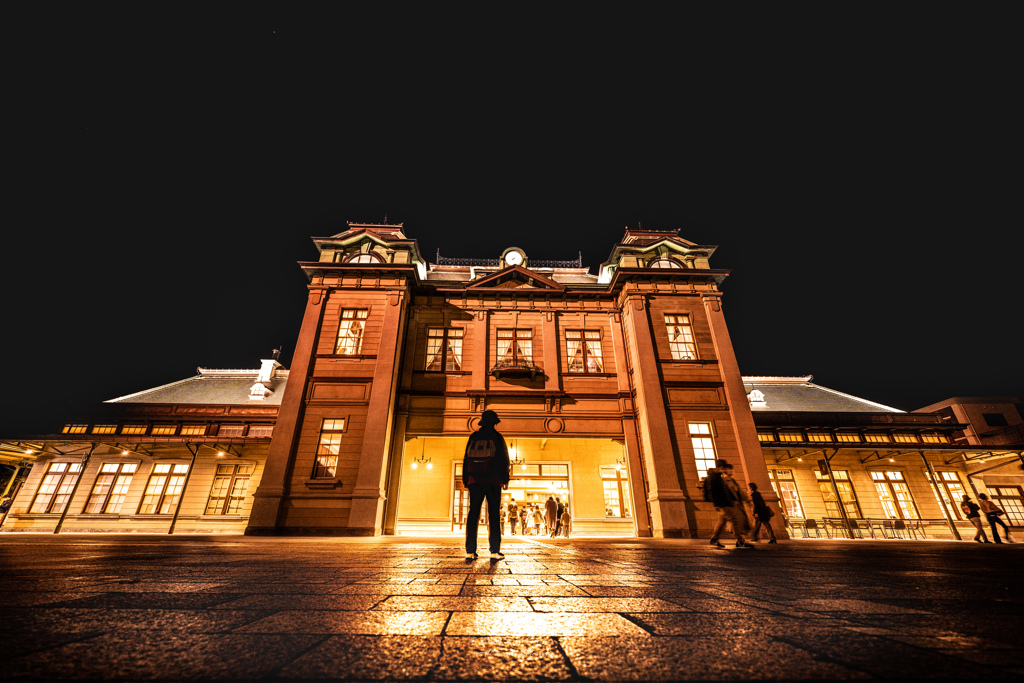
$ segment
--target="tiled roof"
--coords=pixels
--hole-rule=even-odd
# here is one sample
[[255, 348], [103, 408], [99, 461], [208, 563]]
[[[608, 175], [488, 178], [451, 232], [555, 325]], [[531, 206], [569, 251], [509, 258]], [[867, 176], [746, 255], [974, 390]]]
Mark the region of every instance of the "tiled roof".
[[[743, 377], [744, 387], [753, 413], [766, 412], [859, 412], [872, 413], [887, 412], [900, 413], [904, 411], [814, 384], [810, 381], [812, 376], [802, 377]], [[757, 390], [763, 395], [763, 402], [751, 400], [751, 392]]]
[[109, 400], [105, 403], [207, 404], [280, 405], [287, 379], [287, 372], [279, 372], [271, 382], [269, 388], [273, 391], [262, 400], [256, 401], [249, 398], [251, 386], [257, 381], [258, 371], [235, 371], [221, 372], [203, 370], [199, 375], [165, 385]]

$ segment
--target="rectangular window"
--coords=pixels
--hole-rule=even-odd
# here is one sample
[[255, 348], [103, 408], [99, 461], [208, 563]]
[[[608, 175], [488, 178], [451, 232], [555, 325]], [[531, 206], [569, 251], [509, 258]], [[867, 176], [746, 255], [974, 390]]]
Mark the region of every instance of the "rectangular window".
[[100, 472], [97, 478], [83, 512], [87, 514], [116, 514], [120, 512], [123, 503], [137, 467], [136, 463], [103, 463], [100, 468]]
[[926, 433], [922, 435], [922, 441], [925, 443], [949, 443], [949, 438], [944, 434]]
[[154, 465], [153, 471], [149, 479], [142, 502], [139, 509], [139, 514], [172, 514], [182, 493], [189, 466], [185, 464], [161, 463]]
[[361, 353], [361, 348], [365, 323], [368, 313], [368, 309], [342, 309], [341, 317], [335, 350], [335, 354], [348, 355], [356, 355]]
[[189, 436], [205, 435], [207, 430], [207, 425], [185, 425], [181, 427], [180, 435], [184, 436], [188, 435]]
[[498, 329], [497, 334], [497, 358], [499, 363], [511, 363], [520, 362], [533, 365], [532, 353], [533, 329]]
[[566, 341], [568, 372], [573, 373], [599, 373], [604, 371], [600, 331], [594, 330], [566, 330]]
[[334, 478], [336, 474], [340, 451], [340, 447], [345, 424], [345, 419], [324, 419], [322, 425], [312, 478]]
[[689, 423], [689, 432], [694, 452], [699, 479], [704, 479], [707, 475], [707, 471], [715, 467], [715, 461], [716, 457], [710, 423]]
[[30, 508], [30, 513], [62, 513], [67, 504], [82, 469], [81, 463], [70, 463], [65, 462], [50, 464]]
[[779, 440], [785, 442], [800, 442], [804, 441], [804, 436], [802, 432], [792, 431], [779, 431]]
[[861, 440], [860, 434], [855, 432], [837, 432], [836, 437], [839, 442], [850, 443], [859, 443]]
[[151, 430], [151, 435], [174, 435], [177, 429], [176, 425], [154, 425]]
[[896, 443], [918, 443], [917, 435], [910, 433], [898, 433], [894, 436]]
[[861, 513], [855, 492], [849, 479], [849, 473], [845, 470], [833, 470], [833, 475], [836, 480], [836, 487], [834, 488], [828, 476], [823, 474], [818, 470], [814, 470], [826, 509], [826, 516], [837, 518], [841, 517], [842, 513], [836, 498], [835, 488], [838, 488], [847, 515], [854, 518], [861, 518]]
[[260, 437], [265, 438], [272, 437], [274, 427], [271, 425], [250, 425], [248, 433], [248, 437]]
[[865, 434], [865, 441], [873, 443], [891, 443], [891, 440], [888, 434], [878, 433], [869, 433], [871, 432]]
[[668, 334], [671, 355], [674, 360], [697, 360], [696, 347], [690, 322], [689, 315], [666, 315], [665, 318]]
[[953, 520], [961, 520], [965, 518], [960, 506], [966, 491], [956, 471], [936, 471], [939, 480], [937, 488], [929, 471], [925, 469], [924, 474], [929, 483], [938, 503], [946, 509]]
[[903, 475], [902, 471], [871, 471], [870, 475], [875, 484], [880, 500], [887, 516], [892, 519], [919, 519], [919, 515]]
[[770, 442], [775, 441], [775, 436], [773, 431], [767, 430], [759, 430], [757, 433], [759, 442]]
[[462, 355], [464, 331], [462, 328], [428, 328], [427, 355], [425, 369], [429, 371], [462, 371]]
[[210, 515], [240, 515], [246, 498], [250, 477], [254, 469], [254, 465], [248, 464], [233, 465], [229, 464], [218, 465], [205, 514]]
[[832, 437], [830, 433], [826, 432], [808, 431], [808, 440], [812, 442], [831, 442], [833, 441]]
[[65, 424], [62, 430], [62, 433], [69, 434], [79, 434], [86, 433], [88, 426], [87, 424]]
[[116, 433], [117, 425], [95, 425], [91, 431], [94, 434], [112, 434]]
[[627, 518], [631, 517], [630, 506], [630, 497], [628, 475], [625, 469], [620, 466], [601, 466], [600, 471], [604, 491], [605, 513], [606, 517]]
[[1008, 421], [1004, 414], [1000, 413], [983, 413], [983, 419], [989, 427], [1003, 427], [1008, 426]]
[[794, 479], [792, 470], [786, 469], [768, 469], [769, 477], [773, 488], [779, 497], [787, 517], [794, 518], [804, 518], [804, 513]]
[[218, 436], [229, 437], [243, 437], [246, 432], [246, 424], [222, 424], [218, 431]]
[[121, 435], [144, 435], [147, 429], [147, 425], [124, 425], [121, 429]]
[[994, 504], [1004, 510], [1005, 514], [1003, 520], [1009, 526], [1024, 527], [1024, 489], [1018, 486], [994, 486], [989, 488], [989, 494]]

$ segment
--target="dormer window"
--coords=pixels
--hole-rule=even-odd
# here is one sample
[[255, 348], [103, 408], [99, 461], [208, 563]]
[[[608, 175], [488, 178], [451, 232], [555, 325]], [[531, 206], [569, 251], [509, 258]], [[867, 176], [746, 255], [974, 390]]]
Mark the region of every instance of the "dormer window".
[[685, 267], [682, 264], [675, 260], [670, 258], [659, 258], [653, 260], [648, 263], [648, 268], [662, 268], [681, 269]]
[[754, 389], [748, 395], [748, 400], [751, 405], [764, 406], [765, 402], [765, 398], [764, 394], [760, 390]]
[[378, 255], [371, 253], [360, 253], [348, 258], [345, 262], [348, 263], [379, 263], [383, 261]]

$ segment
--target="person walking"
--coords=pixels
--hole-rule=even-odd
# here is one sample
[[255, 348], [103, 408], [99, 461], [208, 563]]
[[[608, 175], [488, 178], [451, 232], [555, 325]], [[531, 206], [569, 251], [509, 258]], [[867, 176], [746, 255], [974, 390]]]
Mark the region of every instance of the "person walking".
[[983, 527], [979, 514], [980, 506], [972, 501], [969, 496], [965, 494], [961, 504], [961, 508], [965, 516], [972, 524], [976, 529], [974, 540], [981, 543], [989, 543], [989, 541]]
[[552, 537], [560, 535], [561, 530], [561, 518], [566, 506], [560, 501], [560, 497], [555, 497], [556, 507], [556, 522], [555, 527], [552, 533]]
[[765, 527], [769, 538], [769, 544], [777, 542], [770, 520], [774, 514], [764, 501], [756, 483], [749, 483], [750, 492], [749, 496], [752, 504], [752, 510], [755, 521], [751, 535], [751, 542], [756, 542], [759, 536], [759, 532], [762, 525]]
[[725, 459], [716, 460], [717, 467], [708, 471], [708, 479], [707, 484], [711, 500], [716, 510], [719, 514], [719, 519], [709, 544], [720, 549], [726, 547], [718, 541], [727, 524], [731, 523], [733, 533], [737, 539], [736, 548], [749, 548], [743, 538], [742, 533], [746, 526], [746, 516], [743, 510], [743, 501], [744, 495], [738, 484], [731, 476], [733, 468]]
[[522, 535], [524, 536], [528, 535], [528, 521], [530, 514], [530, 510], [529, 506], [524, 504], [520, 512], [520, 519], [521, 525], [520, 527]]
[[567, 538], [570, 538], [571, 526], [571, 517], [568, 505], [565, 505], [559, 523], [560, 533]]
[[532, 515], [533, 515], [534, 535], [540, 536], [540, 527], [542, 523], [542, 516], [538, 507], [534, 507]]
[[467, 443], [463, 464], [463, 483], [470, 492], [470, 500], [466, 530], [466, 559], [477, 559], [477, 544], [478, 528], [483, 501], [487, 502], [490, 556], [493, 560], [505, 557], [501, 552], [501, 524], [500, 519], [501, 491], [508, 488], [510, 476], [510, 464], [507, 446], [502, 435], [494, 428], [500, 421], [495, 411], [487, 410], [482, 414], [479, 429], [471, 435]]
[[1002, 540], [999, 535], [997, 525], [1002, 526], [1008, 543], [1013, 543], [1008, 527], [1000, 518], [1005, 512], [989, 500], [988, 496], [983, 493], [978, 495], [980, 511], [985, 514], [990, 524], [995, 544], [1002, 544]]
[[517, 504], [514, 498], [508, 504], [508, 514], [510, 525], [510, 531], [511, 535], [516, 535], [516, 530], [519, 520], [519, 513]]
[[545, 521], [548, 534], [553, 537], [556, 525], [557, 505], [553, 496], [549, 496], [545, 504]]

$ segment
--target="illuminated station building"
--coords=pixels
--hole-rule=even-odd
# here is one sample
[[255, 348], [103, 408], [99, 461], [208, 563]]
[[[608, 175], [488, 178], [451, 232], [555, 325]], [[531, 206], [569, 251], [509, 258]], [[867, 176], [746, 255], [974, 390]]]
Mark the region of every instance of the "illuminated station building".
[[729, 272], [710, 266], [715, 247], [682, 240], [676, 230], [627, 230], [595, 275], [578, 260], [539, 261], [514, 246], [492, 259], [425, 258], [400, 225], [349, 224], [341, 234], [314, 239], [320, 260], [300, 263], [311, 284], [290, 370], [271, 357], [252, 370], [201, 370], [192, 378], [108, 401], [93, 414], [65, 424], [60, 433], [0, 440], [6, 493], [16, 495], [2, 531], [240, 533], [263, 535], [461, 535], [469, 502], [461, 483], [462, 449], [484, 410], [496, 410], [514, 464], [506, 499], [540, 506], [553, 494], [568, 503], [576, 536], [709, 538], [718, 515], [701, 494], [701, 480], [719, 457], [731, 462], [741, 486], [754, 481], [772, 507], [783, 512], [773, 520], [779, 536], [970, 538], [974, 531], [958, 506], [963, 494], [986, 493], [1006, 511], [1009, 525], [1024, 526], [1023, 420], [1015, 398], [956, 399], [908, 413], [816, 385], [810, 377], [742, 377], [723, 313], [722, 288]]

